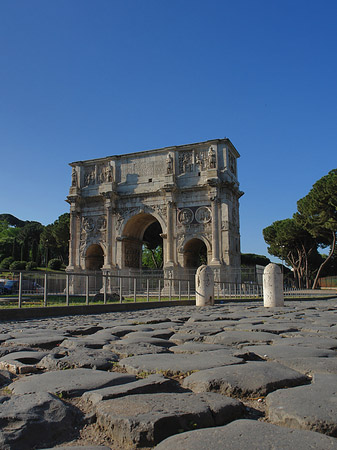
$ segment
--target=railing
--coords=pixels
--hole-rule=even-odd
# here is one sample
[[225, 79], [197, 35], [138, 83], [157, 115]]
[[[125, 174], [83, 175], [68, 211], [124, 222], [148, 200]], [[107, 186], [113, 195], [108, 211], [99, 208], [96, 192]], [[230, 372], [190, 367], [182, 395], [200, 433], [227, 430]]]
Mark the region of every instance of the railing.
[[[162, 271], [134, 271], [127, 274], [121, 271], [114, 274], [105, 274], [101, 272], [66, 273], [52, 272], [20, 272], [14, 273], [10, 292], [2, 292], [0, 296], [0, 306], [6, 307], [59, 306], [142, 302], [157, 302], [177, 300], [195, 300], [195, 285], [194, 278], [190, 276], [178, 279], [165, 276]], [[218, 300], [263, 299], [263, 285], [251, 281], [238, 283], [223, 281], [214, 281], [214, 299]], [[320, 297], [328, 294], [326, 290], [308, 290], [286, 289], [283, 294], [288, 298], [295, 297]]]

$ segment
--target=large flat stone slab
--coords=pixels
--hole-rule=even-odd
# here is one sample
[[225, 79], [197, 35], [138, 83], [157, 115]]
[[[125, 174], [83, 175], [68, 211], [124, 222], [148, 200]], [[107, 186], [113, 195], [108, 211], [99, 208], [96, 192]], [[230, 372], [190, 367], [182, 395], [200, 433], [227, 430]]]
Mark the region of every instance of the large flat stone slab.
[[136, 356], [123, 359], [119, 362], [120, 366], [126, 369], [128, 373], [138, 374], [143, 372], [148, 373], [166, 373], [170, 374], [185, 373], [193, 371], [234, 364], [239, 364], [243, 362], [242, 359], [233, 357], [230, 350], [217, 350], [217, 351], [197, 353], [198, 354], [161, 354]]
[[113, 366], [114, 362], [118, 361], [118, 356], [110, 351], [106, 350], [77, 347], [76, 349], [67, 351], [64, 349], [59, 348], [45, 356], [40, 360], [36, 366], [37, 368], [44, 369], [51, 371], [56, 370], [62, 370], [72, 368], [88, 368], [102, 370], [110, 370]]
[[214, 394], [202, 394], [182, 393], [178, 394], [170, 393], [161, 393], [159, 394], [150, 394], [134, 395], [100, 402], [96, 406], [97, 424], [112, 440], [122, 446], [122, 448], [149, 447], [154, 445], [169, 436], [182, 431], [224, 424], [242, 416], [244, 412], [243, 405], [237, 400]]
[[14, 374], [18, 374], [33, 373], [38, 372], [37, 363], [39, 363], [42, 358], [46, 356], [49, 352], [29, 351], [16, 351], [18, 352], [9, 353], [1, 357], [0, 362], [0, 369], [8, 370]]
[[309, 347], [276, 344], [274, 345], [257, 345], [245, 346], [239, 351], [234, 354], [239, 356], [254, 354], [263, 359], [269, 360], [273, 360], [281, 362], [294, 358], [315, 357], [319, 357], [323, 358], [336, 356], [336, 352], [333, 350], [322, 349]]
[[177, 392], [179, 390], [179, 384], [171, 379], [165, 377], [159, 374], [154, 374], [143, 379], [139, 379], [133, 382], [90, 391], [84, 393], [82, 397], [85, 401], [95, 404], [101, 401], [129, 395], [154, 393], [163, 392]]
[[268, 419], [275, 424], [295, 428], [305, 429], [322, 433], [337, 437], [337, 375], [318, 374], [314, 376], [312, 385], [298, 387], [275, 392], [267, 396], [266, 401]]
[[234, 346], [241, 345], [247, 343], [270, 343], [281, 338], [273, 333], [242, 331], [228, 330], [229, 331], [224, 331], [212, 336], [207, 336], [204, 338], [204, 342], [212, 344], [222, 344], [226, 346]]
[[305, 374], [311, 375], [317, 373], [325, 373], [337, 374], [337, 357], [322, 358], [318, 357], [309, 357], [303, 358], [299, 357], [295, 358], [282, 359], [282, 364], [293, 369]]
[[84, 392], [109, 386], [117, 385], [135, 381], [135, 376], [113, 372], [107, 372], [89, 369], [80, 368], [66, 370], [46, 372], [19, 379], [8, 386], [11, 391], [15, 394], [24, 394], [40, 392], [47, 392], [57, 394], [62, 394], [69, 397], [82, 395]]
[[308, 379], [302, 374], [277, 363], [265, 362], [249, 362], [244, 364], [221, 367], [199, 371], [185, 378], [183, 385], [186, 388], [190, 389], [194, 392], [218, 392], [225, 395], [250, 397], [263, 396], [275, 390], [291, 386], [297, 386], [308, 382]]
[[1, 425], [0, 434], [0, 448], [6, 450], [30, 450], [38, 445], [58, 440], [62, 436], [65, 438], [72, 435], [74, 431], [75, 415], [73, 409], [65, 405], [62, 401], [46, 392], [12, 396], [1, 404], [0, 415], [0, 421]]
[[309, 431], [295, 430], [280, 427], [264, 422], [243, 419], [234, 421], [227, 425], [214, 428], [209, 428], [187, 432], [169, 437], [156, 446], [154, 450], [247, 450], [285, 450], [304, 449], [327, 450], [333, 450], [337, 449], [337, 440], [333, 438]]

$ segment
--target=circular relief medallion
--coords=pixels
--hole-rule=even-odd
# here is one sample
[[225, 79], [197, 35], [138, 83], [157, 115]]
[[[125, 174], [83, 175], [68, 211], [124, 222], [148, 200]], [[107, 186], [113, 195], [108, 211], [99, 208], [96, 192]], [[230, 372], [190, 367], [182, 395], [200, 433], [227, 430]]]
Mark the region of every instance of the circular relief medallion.
[[183, 208], [183, 209], [179, 211], [178, 217], [178, 221], [183, 225], [185, 225], [190, 224], [193, 220], [193, 211], [189, 208]]
[[207, 223], [211, 221], [211, 213], [210, 208], [209, 208], [205, 206], [203, 207], [199, 207], [196, 212], [195, 215], [196, 221], [199, 223]]
[[95, 226], [94, 220], [92, 218], [88, 217], [84, 217], [83, 220], [83, 227], [86, 232], [89, 232], [93, 230]]

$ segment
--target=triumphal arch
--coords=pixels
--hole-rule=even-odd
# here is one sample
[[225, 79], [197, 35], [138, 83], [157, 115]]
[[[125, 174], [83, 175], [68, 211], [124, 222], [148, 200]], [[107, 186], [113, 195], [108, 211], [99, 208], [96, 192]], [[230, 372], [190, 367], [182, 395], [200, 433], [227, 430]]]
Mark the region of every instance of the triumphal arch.
[[135, 271], [142, 268], [142, 250], [145, 244], [153, 247], [158, 244], [163, 247], [163, 271], [173, 277], [183, 277], [187, 270], [195, 270], [202, 262], [210, 265], [218, 278], [229, 281], [233, 274], [240, 266], [239, 199], [242, 193], [239, 189], [237, 173], [237, 159], [240, 155], [228, 138], [209, 141], [71, 163], [72, 171], [72, 182], [67, 200], [70, 205], [70, 243], [68, 272], [101, 271], [108, 273]]

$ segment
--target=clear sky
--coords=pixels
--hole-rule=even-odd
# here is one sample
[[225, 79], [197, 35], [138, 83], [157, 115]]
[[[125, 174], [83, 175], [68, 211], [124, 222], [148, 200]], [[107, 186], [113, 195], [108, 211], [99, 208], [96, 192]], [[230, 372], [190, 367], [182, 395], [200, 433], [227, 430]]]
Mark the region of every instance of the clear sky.
[[69, 210], [66, 200], [71, 180], [69, 162], [228, 137], [242, 155], [238, 162], [240, 187], [246, 194], [240, 199], [241, 251], [268, 255], [261, 231], [272, 222], [290, 217], [296, 210], [296, 201], [306, 195], [315, 181], [337, 166], [337, 0], [329, 0], [89, 0], [0, 0], [0, 141], [1, 163], [0, 188], [0, 212], [12, 214], [23, 220], [36, 220], [47, 225]]

